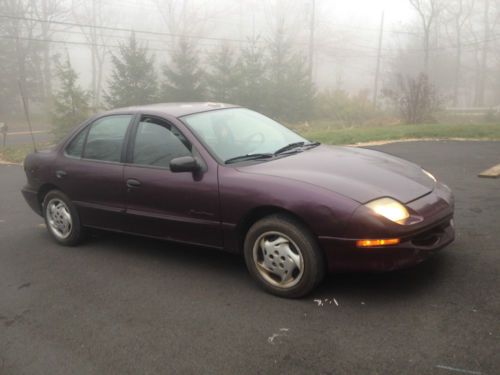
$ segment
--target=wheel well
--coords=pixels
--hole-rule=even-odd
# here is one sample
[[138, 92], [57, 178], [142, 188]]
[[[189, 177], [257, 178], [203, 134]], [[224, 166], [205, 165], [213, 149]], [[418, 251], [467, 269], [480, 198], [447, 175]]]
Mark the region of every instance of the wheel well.
[[40, 205], [41, 206], [46, 195], [49, 191], [54, 190], [59, 190], [58, 187], [52, 184], [48, 183], [43, 185], [39, 188], [37, 196], [38, 196], [38, 201]]
[[275, 214], [283, 214], [292, 218], [314, 233], [304, 220], [295, 214], [285, 209], [279, 207], [273, 206], [264, 206], [262, 207], [258, 207], [249, 212], [240, 222], [237, 227], [238, 239], [238, 249], [242, 250], [244, 245], [245, 236], [252, 225], [265, 217]]

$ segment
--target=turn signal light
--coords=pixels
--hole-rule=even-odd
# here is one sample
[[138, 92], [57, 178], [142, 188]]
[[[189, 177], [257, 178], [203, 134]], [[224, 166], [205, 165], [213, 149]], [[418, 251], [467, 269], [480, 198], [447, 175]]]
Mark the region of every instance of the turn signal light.
[[396, 245], [400, 243], [400, 239], [396, 238], [392, 239], [372, 239], [358, 240], [356, 243], [357, 247], [376, 247], [381, 246]]

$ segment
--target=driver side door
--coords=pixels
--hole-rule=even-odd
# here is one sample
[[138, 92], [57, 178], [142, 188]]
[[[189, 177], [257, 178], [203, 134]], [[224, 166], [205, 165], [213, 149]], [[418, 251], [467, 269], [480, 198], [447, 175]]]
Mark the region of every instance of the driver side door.
[[217, 169], [204, 166], [200, 171], [175, 173], [169, 169], [171, 159], [191, 155], [195, 157], [204, 165], [204, 162], [191, 144], [173, 124], [159, 117], [142, 115], [134, 128], [124, 172], [124, 179], [126, 191], [126, 230], [133, 233], [170, 240], [220, 248], [223, 246], [220, 219]]

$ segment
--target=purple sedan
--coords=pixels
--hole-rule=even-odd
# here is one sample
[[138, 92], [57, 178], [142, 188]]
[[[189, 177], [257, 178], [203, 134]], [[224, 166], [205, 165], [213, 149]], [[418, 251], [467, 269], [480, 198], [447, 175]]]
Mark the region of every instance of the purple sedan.
[[45, 219], [48, 231], [54, 240], [63, 245], [77, 245], [90, 227], [204, 246], [243, 254], [250, 274], [267, 291], [282, 297], [300, 297], [314, 289], [322, 280], [327, 271], [350, 270], [388, 271], [417, 264], [453, 241], [453, 195], [449, 188], [419, 166], [390, 155], [366, 149], [328, 146], [309, 141], [276, 122], [251, 110], [231, 105], [208, 103], [177, 103], [124, 108], [104, 113], [87, 120], [53, 149], [28, 155], [24, 163], [28, 184], [21, 190], [30, 207]]

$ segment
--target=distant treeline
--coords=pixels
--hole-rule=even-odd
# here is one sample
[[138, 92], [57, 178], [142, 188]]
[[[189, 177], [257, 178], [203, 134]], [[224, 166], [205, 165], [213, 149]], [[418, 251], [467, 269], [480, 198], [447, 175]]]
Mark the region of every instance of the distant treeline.
[[104, 97], [105, 103], [110, 107], [116, 107], [157, 102], [182, 101], [213, 101], [235, 103], [253, 108], [285, 121], [295, 122], [307, 120], [311, 114], [315, 91], [307, 71], [307, 61], [293, 50], [284, 33], [277, 33], [274, 39], [269, 43], [264, 44], [257, 41], [247, 44], [239, 49], [225, 45], [221, 45], [208, 55], [206, 61], [200, 61], [200, 54], [195, 45], [185, 38], [178, 39], [173, 46], [168, 63], [157, 64], [154, 55], [150, 53], [145, 45], [140, 45], [132, 34], [128, 44], [121, 46], [119, 53], [112, 57], [113, 68]]

